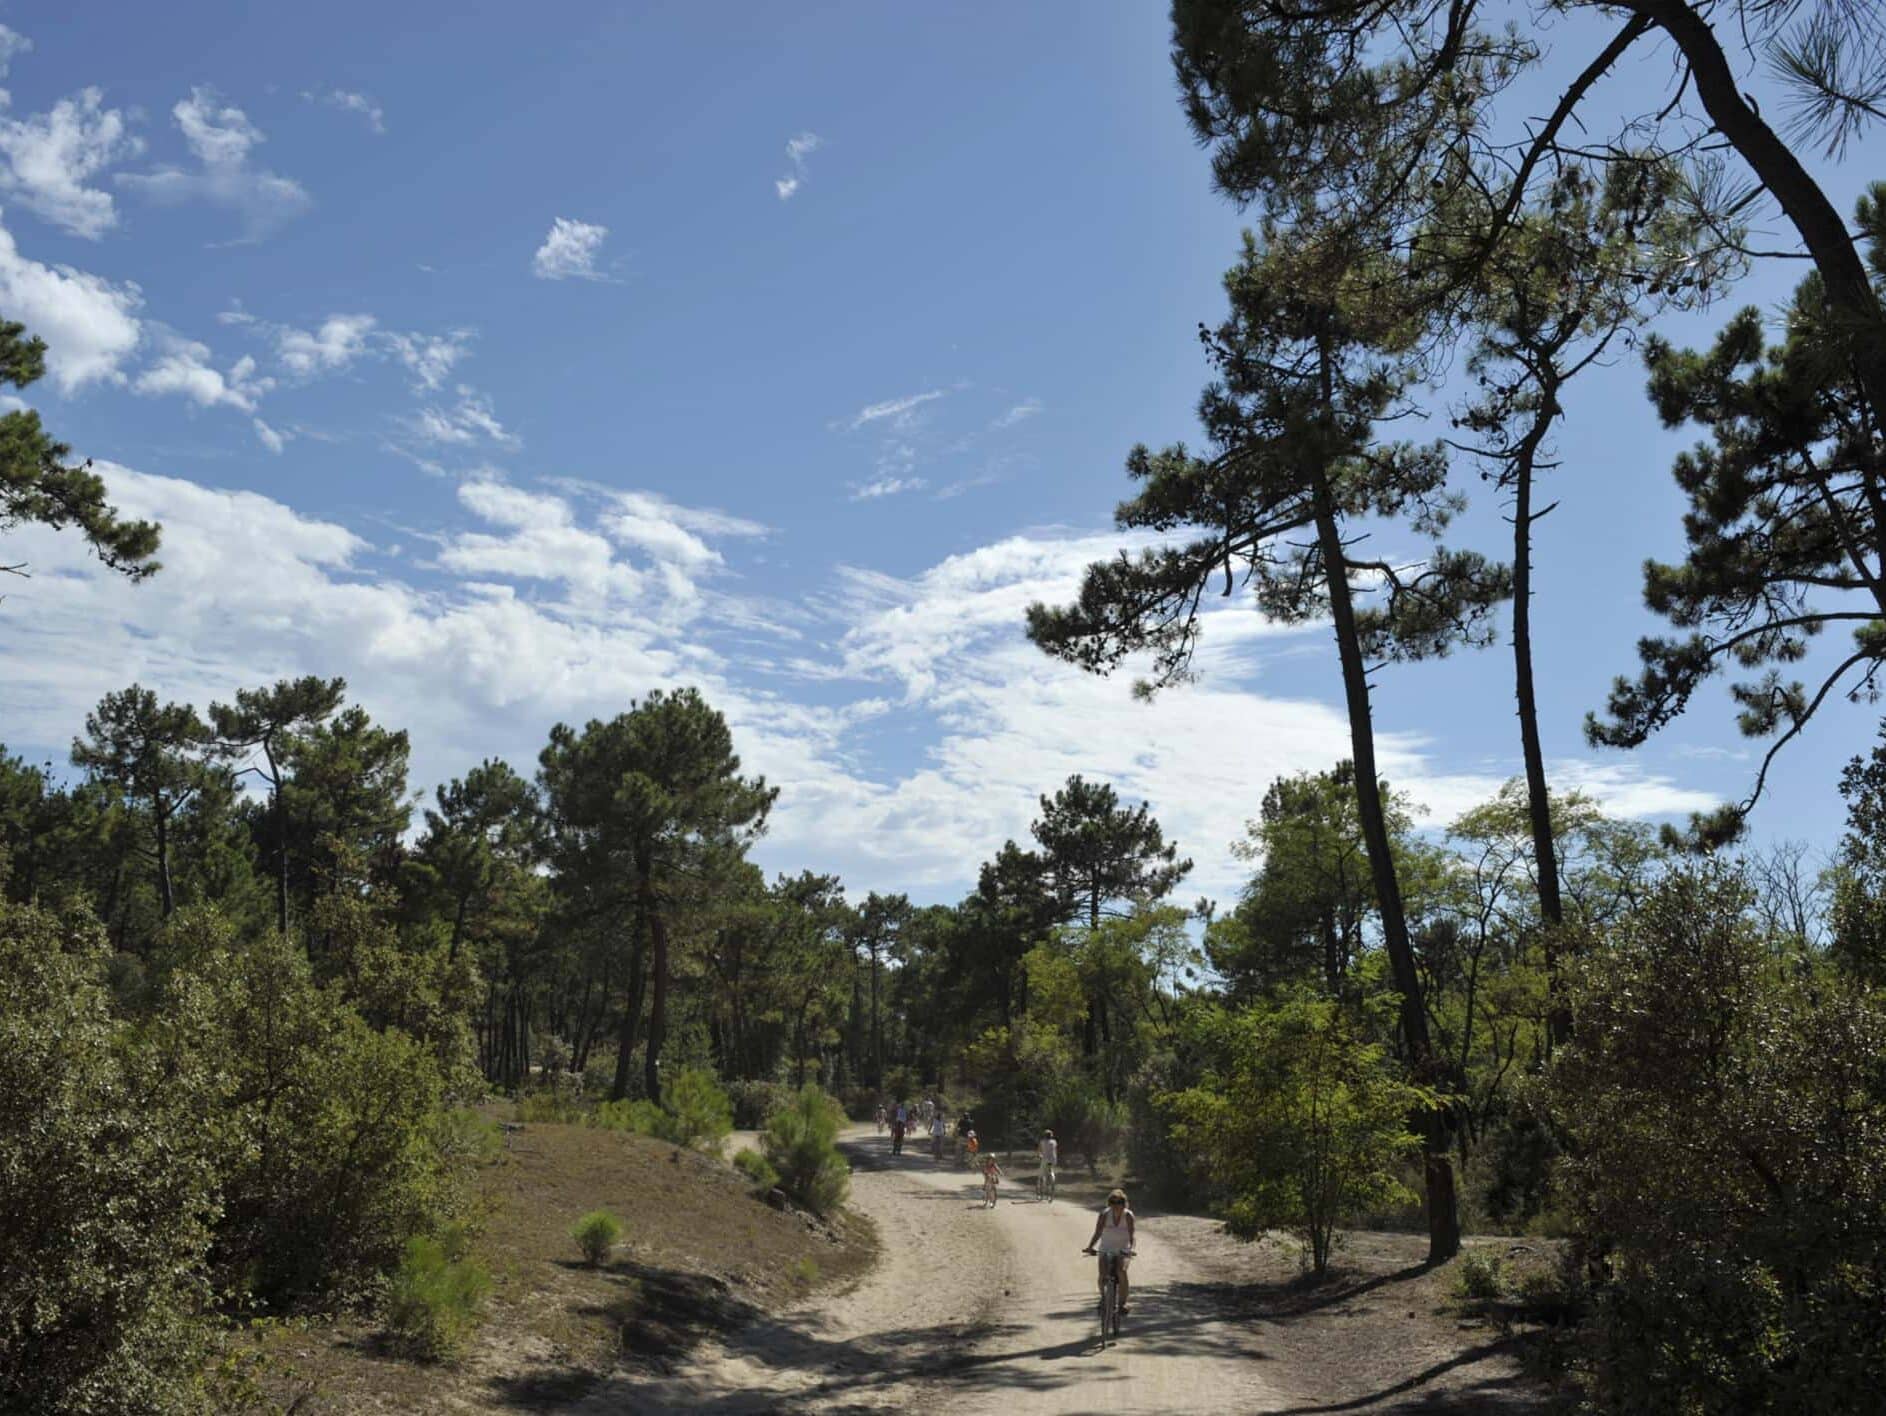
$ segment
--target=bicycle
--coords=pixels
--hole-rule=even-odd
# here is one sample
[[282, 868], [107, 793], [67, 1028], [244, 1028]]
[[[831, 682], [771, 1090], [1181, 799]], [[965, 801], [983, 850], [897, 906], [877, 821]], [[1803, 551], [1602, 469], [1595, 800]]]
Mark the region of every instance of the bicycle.
[[[1102, 1347], [1111, 1339], [1117, 1340], [1120, 1331], [1119, 1280], [1119, 1264], [1122, 1257], [1130, 1256], [1133, 1251], [1114, 1250], [1099, 1253], [1104, 1270], [1098, 1304]], [[1094, 1249], [1083, 1249], [1081, 1253], [1089, 1255], [1096, 1253]]]
[[1054, 1166], [1043, 1166], [1037, 1175], [1037, 1202], [1053, 1203], [1056, 1192], [1056, 1176]]

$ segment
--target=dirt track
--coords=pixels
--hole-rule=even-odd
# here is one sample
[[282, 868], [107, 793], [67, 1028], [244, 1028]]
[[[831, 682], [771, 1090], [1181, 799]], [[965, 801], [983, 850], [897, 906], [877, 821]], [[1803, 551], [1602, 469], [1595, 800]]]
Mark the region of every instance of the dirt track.
[[893, 1411], [945, 1403], [951, 1412], [1162, 1412], [1272, 1409], [1252, 1333], [1200, 1301], [1211, 1290], [1179, 1254], [1161, 1250], [1155, 1229], [1145, 1234], [1134, 1272], [1134, 1308], [1121, 1341], [1103, 1350], [1098, 1342], [1093, 1260], [1078, 1253], [1091, 1232], [1092, 1213], [1065, 1203], [1039, 1204], [1019, 1176], [1003, 1186], [1003, 1199], [993, 1211], [982, 1207], [979, 1181], [963, 1168], [937, 1165], [914, 1148], [898, 1159], [868, 1130], [849, 1137], [854, 1166], [853, 1203], [877, 1222], [886, 1247], [884, 1263], [862, 1284], [835, 1299], [750, 1329], [712, 1348], [672, 1380], [593, 1392], [582, 1411]]
[[961, 1167], [937, 1165], [914, 1147], [899, 1158], [867, 1126], [845, 1138], [854, 1164], [852, 1203], [877, 1223], [885, 1245], [884, 1261], [859, 1285], [708, 1345], [673, 1377], [605, 1382], [575, 1408], [592, 1416], [623, 1412], [869, 1412], [946, 1409], [954, 1413], [1519, 1411], [1532, 1404], [1511, 1388], [1509, 1364], [1489, 1349], [1452, 1356], [1421, 1350], [1425, 1329], [1402, 1296], [1343, 1299], [1317, 1315], [1327, 1329], [1283, 1331], [1251, 1306], [1252, 1286], [1227, 1280], [1223, 1241], [1205, 1221], [1176, 1217], [1143, 1223], [1128, 1320], [1121, 1341], [1103, 1349], [1098, 1341], [1093, 1261], [1079, 1252], [1092, 1230], [1093, 1212], [1064, 1202], [1038, 1204], [1032, 1195], [1032, 1172], [1011, 1176], [994, 1211], [982, 1207], [979, 1180]]

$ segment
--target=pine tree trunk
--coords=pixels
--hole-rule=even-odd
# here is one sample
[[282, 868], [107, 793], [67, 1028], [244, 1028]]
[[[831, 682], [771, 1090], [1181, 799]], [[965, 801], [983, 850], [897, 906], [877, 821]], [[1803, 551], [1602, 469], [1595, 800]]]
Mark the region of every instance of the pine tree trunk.
[[645, 976], [645, 943], [644, 922], [638, 909], [631, 953], [627, 1000], [619, 1032], [619, 1046], [616, 1070], [610, 1098], [617, 1101], [627, 1098], [629, 1078], [644, 992]]
[[665, 1038], [666, 1008], [669, 978], [669, 951], [667, 927], [654, 896], [652, 885], [646, 885], [644, 894], [649, 930], [653, 943], [652, 973], [653, 987], [645, 1055], [645, 1086], [648, 1099], [657, 1104], [661, 1103], [660, 1053]]
[[[1375, 758], [1369, 688], [1358, 636], [1341, 535], [1326, 468], [1314, 452], [1310, 472], [1317, 532], [1341, 666], [1351, 735], [1359, 816], [1393, 977], [1402, 998], [1401, 1025], [1419, 1081], [1433, 1083], [1434, 1059], [1423, 999], [1392, 855]], [[1429, 1262], [1441, 1262], [1459, 1252], [1459, 1220], [1445, 1116], [1434, 1110], [1423, 1116], [1426, 1207], [1430, 1238]]]
[[168, 813], [160, 800], [154, 803], [157, 880], [160, 897], [162, 918], [168, 919], [174, 913], [175, 905], [168, 855]]
[[1548, 996], [1548, 1047], [1563, 1045], [1570, 1033], [1569, 1011], [1563, 1006], [1558, 954], [1559, 931], [1563, 918], [1554, 829], [1551, 820], [1549, 789], [1544, 767], [1533, 672], [1530, 610], [1532, 551], [1530, 531], [1533, 520], [1532, 501], [1535, 455], [1552, 420], [1558, 416], [1555, 384], [1548, 382], [1542, 390], [1542, 406], [1517, 451], [1515, 463], [1513, 642], [1516, 697], [1521, 736], [1537, 891], [1544, 925], [1543, 947]]
[[879, 974], [880, 964], [878, 943], [874, 938], [868, 945], [870, 956], [872, 1052], [873, 1073], [871, 1084], [874, 1088], [883, 1088], [882, 1028], [879, 995]]
[[1680, 50], [1707, 115], [1793, 224], [1822, 278], [1828, 303], [1837, 314], [1832, 327], [1846, 336], [1851, 364], [1873, 412], [1874, 427], [1886, 427], [1886, 319], [1846, 222], [1791, 148], [1769, 127], [1745, 95], [1708, 20], [1690, 0], [1623, 0], [1624, 7], [1659, 27]]
[[274, 756], [271, 738], [265, 735], [262, 743], [272, 788], [271, 813], [274, 830], [276, 858], [274, 880], [278, 932], [284, 936], [288, 931], [288, 889], [287, 840], [285, 811], [282, 795], [282, 776]]

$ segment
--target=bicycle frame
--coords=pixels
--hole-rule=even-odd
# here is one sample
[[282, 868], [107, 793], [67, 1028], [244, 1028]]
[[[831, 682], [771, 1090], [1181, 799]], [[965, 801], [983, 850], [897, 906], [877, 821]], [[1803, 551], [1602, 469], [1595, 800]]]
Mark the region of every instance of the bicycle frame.
[[1099, 1301], [1102, 1346], [1111, 1338], [1117, 1338], [1119, 1333], [1119, 1262], [1122, 1256], [1119, 1251], [1103, 1251], [1100, 1256], [1104, 1274]]

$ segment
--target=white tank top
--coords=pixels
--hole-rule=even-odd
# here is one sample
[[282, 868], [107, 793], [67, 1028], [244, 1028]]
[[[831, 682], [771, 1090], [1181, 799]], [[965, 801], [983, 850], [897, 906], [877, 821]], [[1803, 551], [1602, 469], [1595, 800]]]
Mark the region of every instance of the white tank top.
[[1125, 1251], [1131, 1247], [1130, 1235], [1131, 1231], [1124, 1213], [1117, 1224], [1113, 1220], [1110, 1210], [1102, 1221], [1101, 1235], [1098, 1247], [1101, 1252]]

